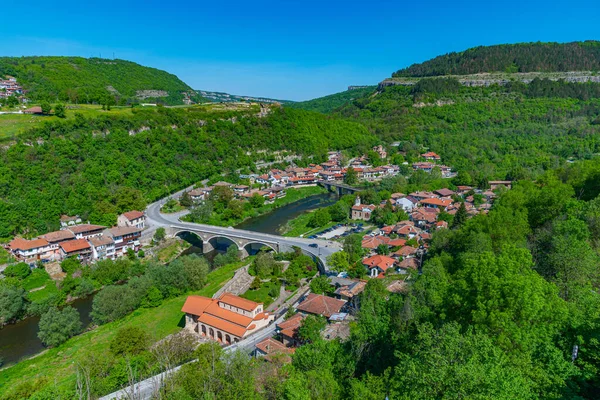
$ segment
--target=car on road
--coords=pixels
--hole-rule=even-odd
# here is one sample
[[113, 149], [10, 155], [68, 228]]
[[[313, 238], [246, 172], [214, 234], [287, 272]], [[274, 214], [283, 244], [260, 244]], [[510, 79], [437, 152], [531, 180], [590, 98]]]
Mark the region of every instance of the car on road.
[[318, 244], [316, 243], [312, 243], [308, 245], [310, 246], [308, 247], [314, 248], [318, 248]]

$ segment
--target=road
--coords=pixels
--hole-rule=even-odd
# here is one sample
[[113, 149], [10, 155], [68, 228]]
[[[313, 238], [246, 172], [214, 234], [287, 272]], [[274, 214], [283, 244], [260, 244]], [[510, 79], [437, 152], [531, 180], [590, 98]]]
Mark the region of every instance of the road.
[[[316, 239], [311, 239], [292, 237], [288, 237], [232, 228], [185, 222], [179, 220], [186, 212], [171, 214], [164, 214], [160, 212], [162, 205], [172, 197], [174, 198], [180, 196], [183, 192], [183, 190], [149, 205], [146, 210], [147, 225], [150, 227], [147, 231], [153, 231], [160, 227], [203, 232], [216, 235], [250, 240], [267, 244], [277, 244], [283, 248], [290, 248], [296, 246], [300, 248], [305, 252], [316, 256], [321, 262], [325, 270], [324, 272], [328, 275], [329, 271], [327, 263], [327, 257], [336, 252], [341, 250], [342, 246], [339, 242]], [[310, 244], [318, 244], [317, 248], [311, 247]]]

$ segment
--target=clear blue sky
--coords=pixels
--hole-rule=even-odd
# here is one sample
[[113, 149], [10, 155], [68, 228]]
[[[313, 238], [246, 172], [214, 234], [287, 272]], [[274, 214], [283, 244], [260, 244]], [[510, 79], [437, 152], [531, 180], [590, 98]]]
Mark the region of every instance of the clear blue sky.
[[303, 100], [345, 90], [348, 85], [375, 84], [400, 68], [452, 51], [459, 51], [473, 46], [530, 41], [570, 41], [600, 38], [600, 1], [547, 1], [531, 0], [517, 2], [453, 1], [376, 1], [335, 0], [191, 1], [84, 1], [63, 0], [58, 2], [4, 0], [0, 6], [0, 55], [66, 55], [116, 57], [167, 70], [175, 74], [194, 88], [295, 100]]

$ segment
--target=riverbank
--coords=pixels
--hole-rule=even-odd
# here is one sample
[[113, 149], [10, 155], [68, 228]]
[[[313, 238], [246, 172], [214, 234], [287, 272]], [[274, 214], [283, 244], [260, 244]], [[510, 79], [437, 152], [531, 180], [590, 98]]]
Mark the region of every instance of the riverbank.
[[307, 212], [289, 221], [285, 226], [282, 231], [283, 236], [292, 237], [307, 237], [313, 234], [333, 226], [338, 223], [331, 221], [326, 224], [322, 226], [316, 227], [309, 227], [309, 222], [311, 218], [311, 212]]
[[275, 199], [273, 203], [267, 204], [263, 204], [257, 207], [252, 207], [250, 202], [245, 202], [245, 206], [243, 211], [239, 217], [235, 217], [225, 218], [226, 215], [234, 215], [230, 212], [216, 213], [215, 212], [206, 219], [195, 221], [189, 214], [181, 219], [185, 221], [204, 223], [217, 226], [242, 226], [246, 221], [266, 215], [278, 209], [308, 198], [318, 195], [328, 193], [325, 188], [318, 186], [306, 186], [306, 187], [287, 188], [285, 197]]
[[112, 340], [119, 329], [127, 327], [140, 327], [149, 334], [154, 342], [182, 329], [184, 322], [184, 314], [180, 311], [188, 295], [195, 294], [210, 297], [226, 282], [233, 277], [234, 271], [246, 264], [249, 260], [244, 260], [237, 263], [225, 266], [210, 272], [207, 277], [207, 284], [200, 290], [164, 301], [159, 307], [138, 309], [124, 318], [98, 327], [95, 329], [72, 338], [57, 348], [50, 349], [36, 356], [0, 370], [0, 398], [4, 398], [9, 391], [17, 390], [20, 385], [38, 385], [42, 387], [46, 384], [55, 385], [60, 388], [75, 388], [76, 374], [75, 365], [90, 354], [100, 355], [107, 351]]

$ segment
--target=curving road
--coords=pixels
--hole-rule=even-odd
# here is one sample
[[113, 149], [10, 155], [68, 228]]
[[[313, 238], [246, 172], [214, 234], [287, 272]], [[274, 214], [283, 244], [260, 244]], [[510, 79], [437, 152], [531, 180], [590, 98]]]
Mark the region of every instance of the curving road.
[[[174, 214], [164, 214], [160, 212], [162, 205], [171, 198], [176, 198], [182, 194], [183, 190], [149, 205], [146, 210], [146, 222], [149, 227], [145, 234], [151, 233], [156, 229], [160, 227], [203, 232], [226, 237], [239, 238], [269, 244], [277, 244], [281, 248], [290, 248], [294, 246], [301, 248], [306, 253], [313, 255], [319, 259], [325, 270], [325, 274], [329, 274], [329, 269], [327, 263], [327, 257], [336, 252], [341, 250], [342, 246], [339, 242], [316, 239], [311, 239], [292, 237], [287, 237], [246, 230], [237, 229], [230, 227], [224, 227], [180, 221], [180, 218], [188, 211]], [[318, 246], [314, 248], [314, 243]], [[309, 246], [313, 243], [313, 247]]]

